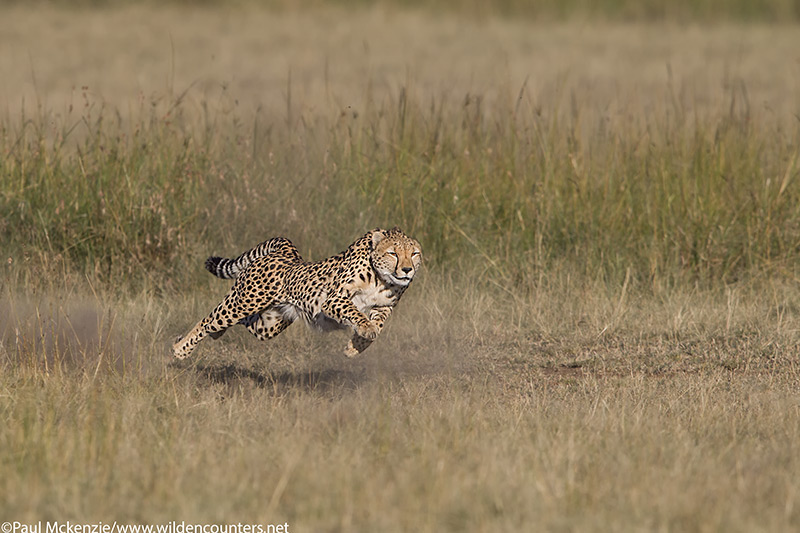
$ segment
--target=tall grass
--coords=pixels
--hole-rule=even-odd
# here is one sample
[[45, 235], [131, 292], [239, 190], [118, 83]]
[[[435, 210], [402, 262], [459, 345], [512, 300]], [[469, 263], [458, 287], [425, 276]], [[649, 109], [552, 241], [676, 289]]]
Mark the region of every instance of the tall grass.
[[180, 100], [145, 102], [127, 116], [95, 104], [86, 95], [83, 107], [60, 116], [43, 109], [39, 116], [4, 122], [0, 136], [2, 238], [9, 261], [54, 262], [110, 280], [121, 275], [133, 283], [152, 274], [170, 276], [188, 269], [213, 248], [231, 254], [279, 232], [298, 240], [315, 257], [331, 253], [371, 226], [399, 224], [422, 241], [431, 265], [486, 272], [488, 281], [534, 286], [541, 275], [559, 264], [577, 275], [621, 281], [626, 275], [643, 284], [724, 283], [769, 271], [796, 276], [800, 238], [800, 163], [796, 160], [800, 127], [762, 119], [734, 102], [722, 113], [705, 115], [667, 102], [649, 118], [601, 118], [574, 101], [562, 109], [541, 109], [523, 85], [514, 98], [486, 101], [479, 95], [454, 95], [422, 102], [411, 86], [369, 101], [358, 112], [330, 108], [292, 113], [290, 100], [286, 121], [214, 111], [192, 112]]

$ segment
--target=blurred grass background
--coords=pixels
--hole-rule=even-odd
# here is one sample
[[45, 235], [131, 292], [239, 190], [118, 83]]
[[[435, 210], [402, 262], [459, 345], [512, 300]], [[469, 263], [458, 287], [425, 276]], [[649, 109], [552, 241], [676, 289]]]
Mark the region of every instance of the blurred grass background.
[[[254, 7], [275, 10], [306, 10], [332, 6], [348, 9], [360, 9], [378, 6], [388, 6], [399, 9], [422, 9], [437, 13], [481, 17], [489, 16], [520, 17], [535, 20], [559, 20], [590, 19], [632, 21], [686, 21], [703, 22], [740, 21], [785, 22], [797, 20], [800, 15], [800, 4], [795, 0], [627, 0], [532, 0], [488, 0], [305, 0], [171, 0], [170, 3], [184, 6], [215, 7]], [[39, 4], [108, 8], [140, 4], [138, 0], [47, 0]], [[22, 3], [15, 0], [6, 0], [7, 5]], [[151, 2], [158, 5], [164, 2]]]

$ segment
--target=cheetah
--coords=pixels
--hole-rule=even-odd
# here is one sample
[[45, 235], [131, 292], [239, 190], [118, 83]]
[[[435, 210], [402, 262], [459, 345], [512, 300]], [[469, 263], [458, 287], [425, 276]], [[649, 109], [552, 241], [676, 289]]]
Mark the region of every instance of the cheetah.
[[268, 340], [278, 335], [299, 318], [314, 328], [323, 331], [352, 328], [353, 335], [343, 352], [346, 357], [354, 357], [371, 345], [383, 328], [386, 321], [422, 265], [421, 246], [415, 239], [408, 237], [398, 226], [389, 230], [375, 229], [365, 234], [338, 255], [316, 262], [305, 262], [291, 241], [282, 237], [269, 239], [234, 259], [208, 257], [205, 268], [217, 277], [236, 280], [229, 292], [210, 314], [195, 325], [188, 334], [177, 339], [173, 345], [173, 355], [180, 360], [188, 357], [204, 337], [219, 338], [232, 325], [241, 324], [259, 340]]

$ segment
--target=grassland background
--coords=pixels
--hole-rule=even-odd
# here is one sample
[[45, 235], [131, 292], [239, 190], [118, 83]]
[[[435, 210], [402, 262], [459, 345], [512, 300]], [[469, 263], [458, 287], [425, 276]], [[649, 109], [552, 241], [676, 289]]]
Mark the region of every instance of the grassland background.
[[[298, 531], [573, 530], [790, 531], [800, 523], [800, 418], [798, 356], [800, 209], [800, 41], [793, 2], [484, 3], [440, 1], [426, 6], [402, 2], [85, 3], [0, 6], [0, 248], [3, 269], [0, 317], [0, 518], [4, 520], [288, 522]], [[272, 235], [288, 235], [311, 260], [337, 252], [372, 226], [399, 224], [423, 243], [427, 264], [380, 339], [360, 360], [343, 360], [341, 335], [318, 336], [296, 325], [271, 343], [259, 343], [239, 330], [203, 344], [189, 365], [168, 363], [168, 344], [216, 304], [228, 285], [203, 273], [202, 260], [209, 254], [233, 255]]]

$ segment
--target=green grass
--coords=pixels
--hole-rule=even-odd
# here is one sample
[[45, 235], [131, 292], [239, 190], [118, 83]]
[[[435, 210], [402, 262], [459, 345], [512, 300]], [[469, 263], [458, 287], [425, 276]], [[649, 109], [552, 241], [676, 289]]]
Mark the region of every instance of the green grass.
[[[65, 260], [66, 268], [95, 273], [107, 280], [122, 275], [133, 281], [152, 275], [165, 276], [191, 268], [210, 243], [232, 241], [247, 247], [269, 236], [262, 228], [281, 229], [302, 240], [316, 256], [336, 251], [325, 243], [346, 243], [370, 226], [398, 223], [425, 243], [425, 252], [432, 265], [471, 263], [467, 270], [488, 269], [490, 278], [531, 288], [540, 274], [559, 264], [583, 276], [600, 275], [620, 284], [628, 271], [641, 284], [726, 283], [775, 269], [796, 276], [800, 243], [800, 188], [796, 147], [800, 128], [765, 124], [734, 107], [735, 94], [719, 95], [733, 104], [726, 113], [702, 117], [679, 109], [675, 119], [668, 101], [652, 125], [629, 120], [609, 126], [582, 123], [585, 110], [577, 102], [564, 112], [539, 110], [523, 86], [516, 101], [487, 104], [469, 95], [423, 103], [409, 90], [371, 103], [357, 116], [301, 116], [286, 125], [264, 127], [260, 117], [228, 117], [209, 128], [184, 116], [180, 100], [154, 105], [151, 112], [127, 122], [87, 103], [83, 115], [55, 120], [54, 132], [44, 130], [41, 118], [4, 126], [2, 176], [3, 239], [10, 257], [32, 255], [38, 263]], [[242, 232], [237, 226], [242, 218], [263, 221], [255, 233]], [[85, 130], [80, 141], [72, 139], [80, 125]], [[306, 213], [314, 213], [316, 224], [308, 227]]]
[[[798, 391], [800, 198], [796, 80], [783, 59], [797, 53], [796, 29], [788, 27], [603, 22], [586, 28], [584, 4], [554, 27], [492, 16], [475, 23], [476, 5], [441, 3], [437, 15], [396, 6], [265, 11], [246, 5], [234, 9], [130, 6], [83, 9], [0, 7], [0, 80], [4, 109], [0, 118], [0, 521], [290, 523], [290, 531], [473, 531], [568, 530], [793, 531], [800, 525], [800, 417]], [[189, 363], [171, 362], [168, 346], [219, 301], [229, 285], [204, 273], [202, 262], [209, 254], [234, 255], [273, 235], [286, 235], [312, 260], [336, 253], [370, 228], [398, 224], [421, 242], [427, 263], [377, 341], [360, 359], [344, 360], [345, 333], [318, 334], [296, 325], [269, 343], [258, 343], [241, 328], [202, 343]], [[609, 20], [616, 18], [633, 4], [606, 5]]]

